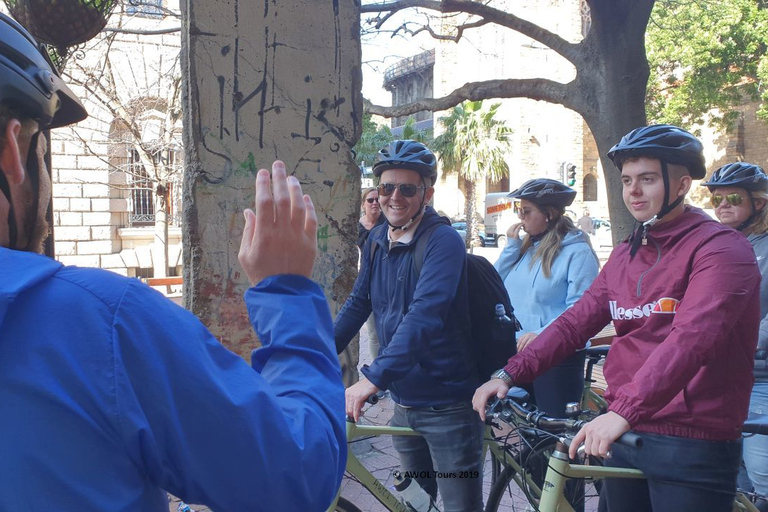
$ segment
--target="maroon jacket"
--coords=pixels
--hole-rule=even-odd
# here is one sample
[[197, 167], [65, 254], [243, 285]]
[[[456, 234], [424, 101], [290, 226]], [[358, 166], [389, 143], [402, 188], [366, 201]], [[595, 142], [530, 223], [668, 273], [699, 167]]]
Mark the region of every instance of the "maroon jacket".
[[760, 318], [759, 273], [753, 250], [743, 235], [714, 221], [697, 208], [688, 207], [677, 219], [649, 228], [648, 244], [640, 247], [634, 258], [630, 259], [628, 242], [616, 247], [607, 263], [592, 285], [575, 305], [566, 311], [536, 338], [530, 346], [511, 359], [505, 369], [516, 382], [526, 383], [581, 347], [612, 319], [617, 332], [604, 367], [609, 408], [626, 419], [634, 430], [660, 434], [712, 440], [731, 440], [739, 438], [741, 425], [746, 418], [753, 379], [752, 369]]

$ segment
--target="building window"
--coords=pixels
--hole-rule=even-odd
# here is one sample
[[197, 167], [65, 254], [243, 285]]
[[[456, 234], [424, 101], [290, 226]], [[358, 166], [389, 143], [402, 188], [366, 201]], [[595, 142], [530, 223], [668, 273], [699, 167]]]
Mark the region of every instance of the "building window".
[[145, 168], [141, 162], [138, 152], [135, 149], [130, 151], [129, 173], [132, 184], [131, 189], [131, 202], [132, 208], [129, 221], [130, 226], [140, 226], [153, 225], [155, 221], [154, 202], [154, 187]]
[[591, 174], [585, 174], [583, 181], [583, 201], [597, 201], [597, 180], [595, 176]]
[[163, 15], [162, 0], [127, 0], [126, 13], [131, 15], [135, 15], [151, 17], [158, 17]]

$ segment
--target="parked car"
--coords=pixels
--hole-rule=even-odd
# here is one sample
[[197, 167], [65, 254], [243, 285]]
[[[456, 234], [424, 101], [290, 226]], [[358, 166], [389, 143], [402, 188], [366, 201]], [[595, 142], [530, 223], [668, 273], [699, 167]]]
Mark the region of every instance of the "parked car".
[[[450, 224], [461, 236], [462, 240], [466, 241], [467, 227], [465, 221], [461, 221]], [[486, 243], [486, 233], [482, 230], [478, 230], [478, 239], [481, 247], [485, 247]]]
[[593, 246], [600, 247], [607, 246], [612, 247], [613, 245], [610, 221], [598, 218], [593, 218], [595, 234], [593, 236]]

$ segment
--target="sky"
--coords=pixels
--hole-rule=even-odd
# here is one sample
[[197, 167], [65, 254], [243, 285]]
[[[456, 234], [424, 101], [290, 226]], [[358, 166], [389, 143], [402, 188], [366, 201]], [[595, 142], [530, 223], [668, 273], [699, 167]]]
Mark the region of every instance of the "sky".
[[387, 68], [404, 58], [412, 56], [435, 47], [435, 41], [425, 33], [420, 34], [414, 38], [408, 35], [397, 35], [392, 38], [392, 32], [407, 21], [413, 22], [419, 20], [419, 15], [411, 13], [398, 13], [386, 22], [380, 31], [373, 31], [366, 20], [374, 18], [376, 14], [364, 14], [361, 21], [363, 26], [362, 45], [363, 79], [363, 96], [376, 104], [387, 106], [391, 105], [391, 94], [382, 87], [384, 73]]

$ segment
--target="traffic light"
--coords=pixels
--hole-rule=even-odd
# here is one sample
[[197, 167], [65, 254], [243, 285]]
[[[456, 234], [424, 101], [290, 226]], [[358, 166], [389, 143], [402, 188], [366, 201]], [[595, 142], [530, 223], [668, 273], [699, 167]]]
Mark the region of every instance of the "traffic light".
[[566, 170], [567, 180], [567, 186], [571, 186], [575, 185], [576, 181], [576, 166], [573, 164], [567, 164]]

